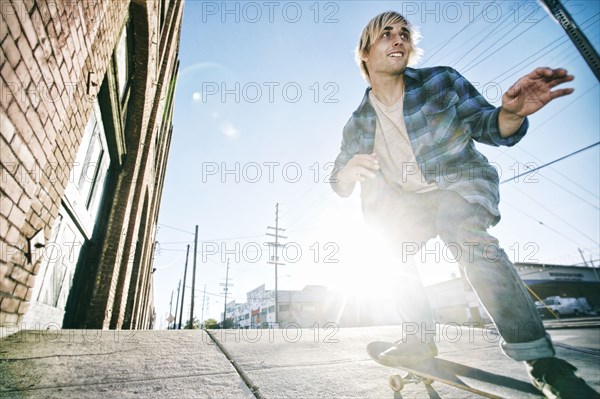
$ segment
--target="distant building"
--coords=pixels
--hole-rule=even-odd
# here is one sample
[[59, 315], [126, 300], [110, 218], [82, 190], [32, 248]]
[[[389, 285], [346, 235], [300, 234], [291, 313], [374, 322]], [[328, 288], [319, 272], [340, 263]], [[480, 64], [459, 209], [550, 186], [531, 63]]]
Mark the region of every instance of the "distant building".
[[[302, 291], [278, 290], [278, 299], [279, 311], [277, 317], [280, 326], [293, 325], [294, 327], [305, 328], [314, 327], [316, 323], [322, 326], [329, 322], [335, 322], [338, 316], [340, 297], [323, 286], [306, 286]], [[245, 328], [258, 328], [271, 326], [275, 324], [275, 300], [274, 291], [266, 290], [264, 284], [247, 293], [247, 302], [240, 304], [232, 302], [227, 305], [227, 318], [233, 319], [234, 327]]]
[[[402, 320], [399, 313], [395, 301], [375, 299], [333, 291], [323, 286], [309, 285], [300, 290], [278, 290], [278, 323], [280, 327], [305, 328], [325, 327], [333, 323], [340, 327], [350, 327], [372, 325], [381, 325], [400, 324]], [[265, 289], [264, 284], [247, 293], [247, 302], [239, 304], [231, 301], [227, 306], [227, 318], [232, 319], [235, 327], [244, 328], [256, 328], [269, 327], [275, 325], [275, 300], [274, 291]]]
[[54, 0], [2, 1], [0, 39], [3, 56], [0, 62], [1, 199], [0, 220], [0, 326], [6, 329], [63, 327], [82, 328], [151, 328], [153, 320], [153, 259], [157, 219], [172, 131], [173, 100], [179, 65], [178, 56], [183, 6], [183, 0], [124, 0], [90, 1]]
[[[585, 298], [587, 302], [594, 309], [600, 309], [600, 268], [591, 267], [529, 263], [515, 263], [519, 275], [527, 287], [534, 301], [554, 296], [580, 298]], [[439, 283], [426, 288], [436, 320], [441, 323], [453, 322], [460, 323], [468, 321], [485, 322], [491, 321], [488, 314], [480, 303], [468, 284], [461, 278], [457, 278]]]
[[553, 296], [581, 298], [586, 298], [587, 302], [595, 309], [600, 309], [600, 268], [596, 267], [556, 265], [531, 263], [517, 263], [515, 265], [521, 278], [529, 288], [532, 295], [536, 300], [543, 299]]
[[[399, 303], [401, 295], [387, 295], [385, 299], [343, 294], [329, 290], [322, 286], [306, 286], [302, 291], [279, 290], [278, 295], [279, 312], [278, 319], [280, 328], [290, 325], [296, 328], [324, 327], [328, 323], [334, 323], [340, 327], [384, 325], [399, 325], [404, 321], [401, 315]], [[583, 298], [595, 309], [600, 309], [600, 288], [599, 269], [588, 267], [517, 263], [516, 268], [529, 289], [534, 300], [543, 299], [552, 296]], [[463, 323], [468, 322], [481, 324], [490, 323], [491, 319], [468, 283], [459, 277], [425, 287], [436, 323]], [[258, 328], [272, 326], [275, 322], [275, 302], [274, 291], [265, 289], [265, 284], [247, 293], [247, 302], [238, 305], [234, 300], [227, 305], [227, 318], [232, 319], [235, 328]]]

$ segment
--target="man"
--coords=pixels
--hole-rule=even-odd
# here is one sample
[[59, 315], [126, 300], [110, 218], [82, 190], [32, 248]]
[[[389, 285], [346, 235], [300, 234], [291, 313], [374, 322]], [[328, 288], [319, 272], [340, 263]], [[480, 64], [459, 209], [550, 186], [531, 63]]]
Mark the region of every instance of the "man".
[[[549, 397], [574, 398], [599, 397], [588, 385], [574, 374], [575, 368], [565, 361], [554, 357], [555, 351], [534, 304], [511, 262], [486, 229], [499, 221], [499, 180], [497, 172], [475, 148], [473, 141], [494, 145], [513, 146], [524, 136], [528, 127], [527, 117], [555, 99], [573, 93], [572, 88], [554, 89], [557, 85], [574, 80], [564, 69], [538, 68], [522, 78], [503, 95], [501, 108], [492, 107], [459, 72], [447, 67], [415, 69], [406, 66], [420, 54], [415, 44], [419, 33], [397, 12], [386, 12], [375, 17], [363, 30], [356, 54], [363, 75], [370, 84], [361, 103], [344, 128], [341, 150], [336, 160], [336, 175], [332, 183], [333, 190], [344, 198], [351, 194], [357, 182], [361, 183], [362, 208], [367, 223], [381, 228], [400, 256], [405, 255], [407, 244], [421, 246], [438, 235], [450, 249], [502, 336], [502, 348], [506, 355], [518, 361], [525, 361], [533, 383]], [[437, 349], [432, 332], [435, 326], [422, 284], [419, 280], [416, 287], [406, 289], [418, 297], [404, 313], [407, 321], [417, 323], [422, 333], [402, 338], [379, 358], [388, 365], [406, 364], [437, 356]], [[407, 286], [414, 280], [415, 270], [407, 270]]]

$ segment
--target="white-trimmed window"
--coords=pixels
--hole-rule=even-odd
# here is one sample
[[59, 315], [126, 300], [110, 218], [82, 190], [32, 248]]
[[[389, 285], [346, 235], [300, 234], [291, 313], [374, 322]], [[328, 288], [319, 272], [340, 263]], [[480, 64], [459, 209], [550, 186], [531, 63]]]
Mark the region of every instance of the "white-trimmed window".
[[110, 158], [98, 103], [96, 102], [92, 113], [85, 130], [83, 138], [76, 157], [65, 193], [65, 202], [77, 219], [87, 237], [91, 238], [105, 186], [107, 174], [110, 163]]
[[81, 250], [87, 240], [91, 239], [98, 216], [110, 161], [99, 105], [95, 102], [72, 168], [58, 216], [53, 225], [50, 240], [45, 247], [32, 298], [32, 303], [24, 321], [32, 327], [37, 323], [62, 325], [67, 301], [72, 285]]
[[118, 88], [119, 99], [122, 100], [125, 94], [125, 90], [126, 90], [129, 72], [128, 70], [129, 68], [128, 62], [129, 58], [128, 53], [128, 46], [127, 27], [124, 27], [121, 35], [117, 45], [116, 52], [117, 84]]
[[43, 309], [47, 320], [59, 323], [63, 317], [66, 304], [80, 252], [84, 242], [84, 236], [66, 210], [61, 206], [59, 214], [53, 227], [51, 239], [44, 250], [43, 264], [41, 268], [33, 298], [37, 302], [55, 309]]

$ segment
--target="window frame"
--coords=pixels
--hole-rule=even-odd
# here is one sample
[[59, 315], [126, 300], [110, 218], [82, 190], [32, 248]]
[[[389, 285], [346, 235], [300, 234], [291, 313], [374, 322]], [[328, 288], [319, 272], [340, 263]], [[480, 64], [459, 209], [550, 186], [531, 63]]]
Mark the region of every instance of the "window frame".
[[[134, 48], [133, 32], [129, 18], [128, 18], [119, 34], [118, 39], [114, 48], [111, 61], [113, 72], [115, 86], [115, 90], [121, 110], [122, 118], [125, 119], [127, 107], [131, 91], [132, 80], [134, 64], [133, 53], [132, 49]], [[119, 77], [120, 71], [119, 48], [124, 34], [125, 36], [125, 83], [121, 82]], [[123, 89], [120, 88], [123, 83]]]
[[[107, 178], [112, 161], [104, 128], [102, 115], [97, 99], [93, 105], [75, 160], [71, 170], [63, 198], [63, 202], [68, 211], [72, 214], [76, 223], [84, 233], [86, 239], [91, 239], [95, 226], [98, 222], [102, 200], [108, 182]], [[100, 158], [93, 173], [93, 182], [82, 192], [79, 184], [88, 174], [90, 166], [81, 161], [87, 161], [90, 151], [90, 146], [96, 137], [100, 146]]]

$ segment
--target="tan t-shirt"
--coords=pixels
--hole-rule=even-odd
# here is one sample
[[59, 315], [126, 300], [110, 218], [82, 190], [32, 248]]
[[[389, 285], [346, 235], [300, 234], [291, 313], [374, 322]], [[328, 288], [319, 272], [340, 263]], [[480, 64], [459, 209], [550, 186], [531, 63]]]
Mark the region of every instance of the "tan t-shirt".
[[399, 186], [402, 190], [420, 193], [434, 190], [438, 186], [426, 182], [418, 165], [410, 143], [403, 115], [403, 97], [393, 106], [387, 106], [377, 99], [371, 90], [368, 97], [377, 114], [376, 132], [375, 136], [374, 149], [384, 177], [393, 186]]

